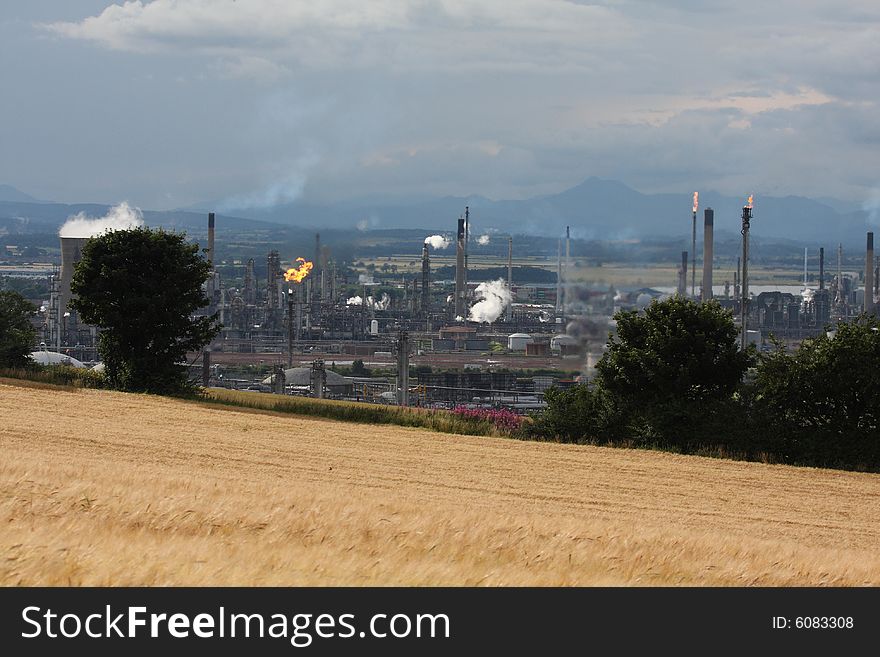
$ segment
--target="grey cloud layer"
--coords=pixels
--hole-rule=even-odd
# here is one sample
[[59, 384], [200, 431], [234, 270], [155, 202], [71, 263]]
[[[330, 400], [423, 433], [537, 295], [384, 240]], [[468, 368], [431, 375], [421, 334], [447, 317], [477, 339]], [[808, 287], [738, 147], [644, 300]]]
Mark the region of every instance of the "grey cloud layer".
[[[154, 96], [141, 106], [123, 94], [101, 100], [126, 114], [139, 137], [108, 131], [86, 111], [68, 126], [87, 135], [105, 159], [124, 143], [139, 155], [125, 167], [109, 166], [80, 152], [82, 187], [101, 199], [138, 198], [146, 205], [174, 205], [208, 198], [288, 196], [299, 191], [320, 199], [380, 193], [480, 194], [515, 197], [557, 190], [591, 175], [619, 178], [646, 192], [711, 187], [727, 193], [755, 191], [841, 196], [862, 202], [876, 185], [878, 122], [880, 8], [874, 0], [833, 3], [804, 0], [723, 2], [719, 0], [571, 2], [559, 0], [321, 0], [156, 0], [107, 6], [77, 20], [43, 21], [30, 37], [30, 47], [58, 58], [70, 52], [87, 62], [81, 70], [83, 89], [70, 92], [74, 102], [87, 104], [102, 84], [148, 88]], [[1, 163], [0, 176], [27, 187], [10, 161]], [[27, 111], [4, 108], [0, 117], [28, 122]], [[94, 187], [95, 170], [109, 176], [100, 188]], [[52, 49], [36, 46], [48, 35]]]

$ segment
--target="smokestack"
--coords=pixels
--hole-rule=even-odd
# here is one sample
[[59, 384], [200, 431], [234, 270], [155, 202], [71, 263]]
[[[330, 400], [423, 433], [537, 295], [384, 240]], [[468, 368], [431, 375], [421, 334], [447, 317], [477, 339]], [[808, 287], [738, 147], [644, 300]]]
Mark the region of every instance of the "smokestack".
[[825, 288], [824, 281], [824, 247], [820, 247], [819, 252], [819, 289], [822, 290]]
[[873, 232], [867, 232], [866, 259], [864, 279], [864, 287], [865, 291], [864, 298], [864, 312], [867, 314], [873, 314], [875, 309], [874, 306], [873, 292], [874, 286], [873, 280], [874, 270], [874, 255]]
[[421, 312], [427, 315], [429, 311], [429, 298], [430, 276], [430, 269], [429, 248], [427, 243], [423, 244], [422, 261], [422, 271], [421, 294]]
[[465, 209], [464, 238], [464, 279], [465, 289], [467, 288], [468, 276], [468, 268], [469, 264], [468, 257], [468, 245], [470, 237], [469, 222], [469, 208], [467, 205]]
[[558, 242], [558, 251], [557, 274], [556, 299], [555, 311], [558, 316], [561, 311], [562, 289], [562, 242], [561, 238]]
[[[508, 290], [513, 294], [512, 285], [512, 236], [510, 236], [508, 242], [508, 273], [507, 280]], [[509, 322], [512, 318], [512, 302], [507, 306], [506, 313], [506, 318]]]
[[215, 214], [212, 212], [208, 214], [208, 240], [206, 257], [213, 270], [215, 255], [214, 249], [215, 247]]
[[713, 299], [712, 286], [713, 263], [714, 215], [713, 208], [707, 207], [704, 212], [704, 239], [703, 270], [702, 291], [701, 300], [705, 302]]
[[465, 219], [460, 217], [458, 220], [457, 237], [456, 266], [455, 295], [455, 306], [454, 311], [456, 317], [466, 317], [467, 313], [465, 293], [466, 285], [465, 280], [465, 256], [466, 240]]
[[681, 265], [679, 271], [678, 287], [677, 292], [681, 297], [686, 295], [688, 264], [688, 251], [681, 251]]

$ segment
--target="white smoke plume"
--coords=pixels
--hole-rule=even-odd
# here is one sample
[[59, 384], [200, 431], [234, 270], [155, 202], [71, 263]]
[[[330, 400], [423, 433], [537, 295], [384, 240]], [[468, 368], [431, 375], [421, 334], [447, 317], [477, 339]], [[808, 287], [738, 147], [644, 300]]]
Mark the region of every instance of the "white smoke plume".
[[318, 158], [312, 153], [299, 158], [291, 164], [289, 172], [276, 181], [259, 189], [229, 197], [216, 204], [217, 209], [221, 212], [230, 212], [243, 209], [264, 209], [295, 202], [301, 197], [306, 185], [309, 171], [317, 162]]
[[[387, 310], [390, 306], [391, 299], [387, 293], [383, 293], [378, 300], [371, 296], [366, 297], [366, 308], [373, 310]], [[360, 296], [356, 296], [347, 299], [346, 305], [351, 306], [359, 306], [364, 305], [364, 299]]]
[[512, 295], [504, 280], [499, 278], [498, 280], [480, 283], [475, 290], [475, 296], [480, 300], [469, 309], [468, 320], [479, 322], [493, 322], [502, 314], [504, 310], [512, 301]]
[[112, 230], [124, 230], [144, 226], [143, 213], [139, 208], [132, 208], [126, 201], [110, 208], [105, 216], [100, 218], [89, 217], [85, 212], [81, 212], [68, 218], [59, 231], [59, 236], [66, 238], [86, 238], [93, 237]]
[[449, 247], [452, 241], [446, 237], [442, 235], [433, 235], [425, 238], [425, 243], [432, 247], [434, 249], [445, 249]]
[[480, 245], [488, 245], [490, 242], [490, 235], [488, 234], [483, 234], [477, 238], [477, 243]]
[[387, 310], [390, 305], [390, 298], [387, 293], [383, 293], [380, 299], [376, 300], [375, 298], [371, 296], [367, 297], [367, 307], [373, 310]]

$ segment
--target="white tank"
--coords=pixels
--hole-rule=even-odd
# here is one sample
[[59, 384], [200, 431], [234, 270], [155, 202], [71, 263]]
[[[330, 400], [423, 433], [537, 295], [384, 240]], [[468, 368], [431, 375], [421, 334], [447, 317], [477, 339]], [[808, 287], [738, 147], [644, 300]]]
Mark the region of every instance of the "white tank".
[[370, 334], [374, 336], [377, 336], [379, 331], [378, 322], [376, 319], [373, 319], [370, 324]]
[[523, 333], [515, 333], [508, 336], [508, 349], [512, 351], [526, 351], [526, 346], [532, 342], [532, 338], [530, 335]]

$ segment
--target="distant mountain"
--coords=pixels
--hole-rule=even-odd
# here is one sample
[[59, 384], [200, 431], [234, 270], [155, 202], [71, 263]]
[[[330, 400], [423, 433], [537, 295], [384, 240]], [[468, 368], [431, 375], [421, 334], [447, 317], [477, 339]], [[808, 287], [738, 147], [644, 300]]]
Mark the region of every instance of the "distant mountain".
[[[542, 235], [563, 235], [567, 226], [571, 226], [572, 236], [585, 239], [628, 239], [652, 237], [680, 238], [690, 236], [692, 220], [691, 205], [692, 194], [643, 194], [620, 182], [593, 177], [574, 187], [559, 193], [520, 200], [490, 200], [483, 197], [447, 197], [406, 202], [354, 202], [320, 205], [298, 202], [266, 208], [243, 208], [234, 210], [236, 215], [265, 221], [340, 229], [373, 229], [420, 227], [428, 231], [451, 233], [455, 231], [457, 217], [469, 206], [475, 232], [495, 228], [501, 231]], [[797, 196], [756, 196], [751, 230], [755, 236], [789, 239], [797, 241], [859, 243], [866, 228], [867, 214], [852, 203], [832, 200], [823, 201]], [[703, 209], [714, 208], [716, 232], [740, 233], [741, 211], [746, 197], [730, 197], [708, 190], [700, 193], [699, 224], [703, 223]]]
[[39, 203], [42, 202], [38, 200], [12, 186], [4, 184], [0, 184], [0, 201], [28, 203]]
[[[692, 221], [691, 192], [678, 194], [643, 194], [620, 182], [592, 177], [563, 192], [520, 200], [492, 200], [478, 196], [381, 201], [366, 200], [324, 204], [297, 202], [266, 208], [244, 208], [217, 215], [219, 230], [296, 234], [309, 230], [332, 231], [350, 235], [376, 230], [408, 228], [453, 236], [457, 219], [469, 205], [474, 235], [496, 230], [504, 234], [527, 234], [553, 238], [564, 235], [568, 225], [574, 238], [608, 241], [661, 238], [683, 245], [689, 243]], [[755, 238], [769, 238], [830, 247], [841, 241], [844, 245], [863, 245], [868, 214], [849, 203], [834, 201], [835, 207], [815, 199], [796, 196], [776, 197], [758, 195], [755, 200], [751, 229]], [[44, 203], [0, 200], [0, 233], [54, 232], [68, 217], [81, 211], [92, 216], [103, 216], [108, 205]], [[716, 233], [720, 240], [739, 236], [744, 197], [729, 197], [710, 190], [700, 191], [699, 231], [701, 235], [704, 208], [714, 208]], [[202, 210], [184, 209], [164, 212], [144, 211], [146, 224], [184, 230], [196, 237], [206, 232], [206, 210], [219, 204], [202, 203]]]

